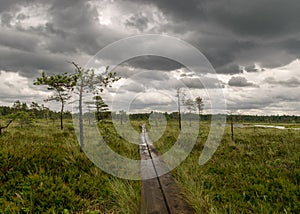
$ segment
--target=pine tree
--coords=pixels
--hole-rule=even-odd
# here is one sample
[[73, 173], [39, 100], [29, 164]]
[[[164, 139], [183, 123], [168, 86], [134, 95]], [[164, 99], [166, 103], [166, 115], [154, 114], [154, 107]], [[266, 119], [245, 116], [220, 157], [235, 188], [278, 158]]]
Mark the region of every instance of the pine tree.
[[47, 89], [54, 92], [53, 95], [49, 96], [45, 101], [56, 101], [61, 103], [60, 118], [61, 129], [63, 129], [63, 117], [64, 109], [67, 99], [68, 101], [71, 97], [71, 93], [76, 85], [77, 81], [77, 76], [71, 75], [67, 73], [55, 75], [53, 75], [47, 76], [44, 71], [41, 77], [37, 78], [35, 82], [34, 81], [34, 85], [47, 85], [48, 87]]

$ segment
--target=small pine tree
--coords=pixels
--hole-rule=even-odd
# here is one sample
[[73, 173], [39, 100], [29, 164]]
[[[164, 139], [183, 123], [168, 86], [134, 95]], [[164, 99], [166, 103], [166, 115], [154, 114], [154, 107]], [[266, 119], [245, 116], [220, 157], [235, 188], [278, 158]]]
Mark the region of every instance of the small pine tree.
[[199, 117], [199, 119], [204, 106], [203, 99], [200, 97], [196, 97], [195, 102], [196, 107], [198, 111]]
[[105, 118], [108, 111], [109, 111], [109, 107], [108, 106], [103, 100], [101, 96], [98, 95], [94, 97], [95, 102], [96, 114], [97, 121], [99, 122], [100, 120]]
[[44, 71], [41, 77], [37, 78], [35, 82], [34, 81], [34, 85], [47, 85], [49, 90], [54, 92], [54, 94], [50, 96], [45, 100], [48, 101], [56, 101], [61, 103], [60, 118], [61, 125], [61, 129], [63, 129], [63, 117], [64, 109], [67, 99], [68, 101], [71, 97], [71, 93], [76, 85], [77, 81], [77, 76], [71, 75], [67, 73], [55, 75], [53, 75], [47, 76]]

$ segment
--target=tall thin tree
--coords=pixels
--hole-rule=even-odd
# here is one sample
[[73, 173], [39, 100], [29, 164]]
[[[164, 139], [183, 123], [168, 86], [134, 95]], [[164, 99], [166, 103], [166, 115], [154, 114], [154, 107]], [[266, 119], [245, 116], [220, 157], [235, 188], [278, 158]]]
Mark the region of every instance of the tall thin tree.
[[181, 106], [180, 99], [181, 101], [180, 96], [180, 88], [178, 88], [177, 91], [176, 95], [177, 99], [178, 114], [178, 122], [179, 128], [181, 131]]
[[76, 90], [77, 95], [78, 93], [79, 115], [79, 120], [80, 150], [83, 151], [84, 145], [83, 124], [83, 94], [85, 93], [89, 93], [98, 94], [102, 92], [103, 92], [104, 88], [113, 86], [112, 85], [112, 83], [120, 79], [120, 78], [116, 76], [116, 73], [108, 72], [109, 67], [107, 65], [105, 72], [102, 74], [96, 74], [94, 70], [95, 69], [85, 69], [80, 66], [76, 63], [72, 62], [75, 68], [75, 72], [74, 76], [75, 76], [77, 81]]

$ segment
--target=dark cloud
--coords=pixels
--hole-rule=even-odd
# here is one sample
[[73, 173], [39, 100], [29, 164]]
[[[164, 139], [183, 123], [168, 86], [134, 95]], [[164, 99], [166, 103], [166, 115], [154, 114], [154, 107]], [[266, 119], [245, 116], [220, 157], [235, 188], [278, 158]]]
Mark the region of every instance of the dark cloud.
[[4, 82], [4, 86], [5, 85], [9, 87], [13, 87], [14, 85], [8, 82]]
[[[53, 73], [66, 72], [73, 72], [74, 69], [69, 65], [68, 61], [83, 61], [80, 59], [83, 54], [93, 55], [99, 51], [102, 47], [115, 40], [119, 35], [112, 30], [106, 29], [98, 24], [96, 19], [98, 14], [95, 8], [83, 1], [59, 1], [55, 0], [51, 1], [37, 0], [35, 1], [11, 1], [13, 4], [1, 5], [6, 7], [8, 11], [0, 14], [1, 18], [1, 23], [7, 27], [1, 30], [0, 45], [0, 58], [1, 70], [13, 71], [17, 71], [24, 76], [29, 77], [37, 76], [37, 70], [44, 70]], [[45, 2], [44, 8], [50, 8], [46, 13], [46, 17], [49, 17], [45, 24], [41, 24], [33, 27], [27, 27], [20, 25], [11, 26], [11, 20], [14, 18], [18, 20], [25, 18], [26, 14], [18, 13], [19, 9], [23, 6], [31, 6]], [[11, 15], [10, 11], [14, 11], [15, 17]], [[13, 2], [17, 3], [14, 6]]]
[[300, 17], [299, 11], [300, 9], [300, 2], [297, 0], [290, 0], [283, 3], [281, 0], [265, 0], [243, 1], [238, 0], [218, 1], [205, 0], [201, 1], [195, 0], [182, 1], [178, 0], [155, 0], [150, 2], [154, 4], [159, 8], [167, 15], [179, 22], [194, 22], [199, 24], [203, 23], [207, 23], [216, 27], [222, 28], [221, 31], [230, 31], [247, 37], [252, 36], [269, 36], [267, 37], [279, 36], [283, 34], [290, 33], [299, 32], [299, 28], [295, 28], [298, 24]]
[[2, 0], [0, 6], [0, 12], [8, 11], [16, 7], [17, 5], [21, 4], [23, 4], [21, 3], [26, 1], [16, 0]]
[[233, 77], [228, 81], [228, 85], [230, 86], [241, 87], [256, 87], [258, 86], [253, 83], [248, 81], [245, 77], [237, 76], [238, 77]]
[[12, 14], [5, 12], [1, 14], [1, 25], [4, 26], [10, 27], [12, 18], [13, 18]]
[[[160, 10], [167, 19], [167, 23], [153, 30], [157, 33], [169, 32], [180, 36], [187, 33], [191, 36], [183, 36], [184, 39], [194, 45], [205, 54], [219, 73], [238, 73], [240, 69], [232, 69], [233, 65], [253, 64], [245, 58], [240, 58], [242, 53], [264, 46], [267, 54], [276, 51], [284, 50], [295, 56], [299, 56], [298, 48], [299, 43], [297, 40], [299, 31], [298, 22], [300, 18], [299, 11], [300, 3], [296, 0], [291, 0], [284, 3], [278, 0], [257, 0], [249, 2], [234, 0], [219, 2], [206, 0], [202, 1], [194, 0], [183, 1], [179, 0], [155, 0], [151, 1], [131, 1], [127, 4], [116, 1], [113, 3], [123, 7], [125, 11], [134, 4], [141, 4], [145, 6], [154, 5]], [[47, 25], [38, 27], [47, 37], [45, 46], [51, 53], [78, 53], [83, 52], [89, 55], [93, 55], [104, 46], [122, 37], [117, 31], [99, 25], [97, 8], [87, 1], [50, 0], [52, 1], [36, 0], [30, 1], [12, 0], [1, 3], [0, 11], [6, 11], [1, 14], [2, 25], [10, 25], [11, 15], [8, 11], [15, 10], [22, 5], [27, 5], [42, 3], [50, 6], [48, 13], [49, 19]], [[142, 32], [148, 28], [151, 16], [147, 13], [137, 12], [130, 15], [128, 19], [124, 21], [125, 25], [135, 27]], [[27, 15], [18, 13], [19, 20]], [[168, 65], [162, 69], [170, 69]], [[262, 60], [261, 64], [266, 65]], [[286, 61], [282, 56], [282, 60]]]
[[[247, 72], [256, 72], [258, 68], [254, 64], [270, 68], [284, 65], [295, 59], [300, 57], [299, 23], [300, 17], [300, 2], [296, 0], [283, 1], [277, 0], [255, 0], [251, 1], [229, 0], [225, 1], [205, 0], [157, 0], [103, 1], [99, 2], [94, 0], [85, 1], [77, 0], [2, 0], [0, 6], [1, 33], [0, 40], [0, 70], [13, 71], [18, 72], [23, 76], [34, 78], [39, 75], [38, 70], [45, 70], [50, 73], [57, 73], [74, 70], [67, 61], [85, 62], [105, 46], [120, 39], [135, 34], [137, 30], [141, 33], [152, 33], [165, 34], [178, 37], [198, 48], [210, 61], [217, 73], [228, 74], [239, 74], [243, 66]], [[153, 87], [159, 89], [175, 89], [184, 85], [191, 88], [204, 89], [204, 84], [193, 75], [178, 73], [182, 79], [171, 78], [168, 71], [185, 68], [182, 64], [166, 58], [151, 56], [135, 57], [123, 63], [117, 69], [122, 77], [127, 78], [136, 75], [133, 79], [136, 83], [122, 88], [136, 93], [146, 87]], [[289, 76], [282, 80], [269, 78], [264, 81], [272, 86], [299, 87], [299, 78]], [[22, 22], [28, 22], [34, 13], [35, 8], [43, 8], [43, 17], [40, 23], [30, 26], [22, 25]], [[244, 87], [259, 87], [242, 77], [233, 77], [228, 83], [231, 86]], [[114, 6], [108, 17], [113, 24], [107, 26], [99, 22], [101, 14], [108, 4]], [[246, 109], [253, 108], [262, 108], [265, 100], [249, 102], [245, 101], [238, 108]], [[224, 85], [214, 79], [207, 79], [205, 87], [210, 88]], [[167, 53], [172, 44], [158, 44], [163, 53]], [[178, 51], [177, 55], [190, 56], [183, 51]], [[145, 40], [145, 45], [158, 45]], [[109, 64], [109, 59], [103, 59], [102, 64]], [[28, 9], [33, 14], [25, 14]], [[130, 46], [125, 51], [130, 54]], [[115, 51], [112, 56], [119, 56]], [[20, 10], [25, 6], [26, 10]]]
[[133, 82], [129, 84], [123, 85], [119, 88], [119, 92], [123, 93], [122, 92], [123, 90], [124, 94], [126, 91], [126, 93], [130, 92], [134, 92], [139, 93], [145, 91], [145, 89], [141, 84], [134, 82]]
[[300, 7], [300, 2], [296, 0], [292, 0], [284, 2], [277, 0], [264, 0], [248, 1], [230, 0], [220, 4], [211, 4], [211, 10], [214, 21], [218, 23], [221, 26], [226, 28], [239, 35], [250, 37], [252, 36], [257, 37], [276, 37], [292, 33], [299, 32], [299, 28], [294, 28], [298, 25], [300, 17], [299, 11]]
[[169, 79], [169, 77], [166, 72], [158, 71], [145, 71], [143, 72], [142, 72], [138, 74], [137, 75], [132, 77], [132, 79], [136, 79], [138, 80], [143, 79], [145, 81], [165, 81]]
[[260, 100], [254, 99], [244, 100], [239, 102], [229, 103], [227, 104], [227, 108], [234, 111], [237, 110], [254, 110], [252, 109], [260, 110], [265, 108], [271, 104], [274, 100], [270, 98], [271, 99], [266, 99]]
[[297, 56], [297, 58], [300, 58], [300, 39], [298, 38], [290, 38], [292, 39], [287, 39], [282, 42], [281, 42], [276, 46], [282, 47], [288, 51], [288, 52]]
[[112, 71], [112, 72], [116, 72], [116, 75], [122, 78], [128, 78], [132, 76], [137, 74], [138, 72], [134, 69], [130, 69], [129, 67], [125, 66], [118, 66], [113, 70]]
[[235, 64], [230, 64], [231, 63], [227, 64], [227, 65], [216, 68], [216, 72], [218, 73], [229, 74], [234, 74], [241, 73], [241, 70], [239, 65]]
[[3, 46], [10, 48], [27, 51], [32, 52], [34, 52], [39, 42], [39, 38], [33, 35], [21, 32], [17, 33], [15, 31], [9, 30], [3, 30], [1, 33], [0, 41], [0, 45]]
[[[168, 20], [168, 24], [162, 26], [161, 32], [169, 32], [181, 35], [191, 31], [190, 36], [183, 37], [194, 45], [206, 55], [218, 72], [222, 72], [221, 68], [230, 64], [246, 65], [253, 64], [253, 59], [247, 59], [247, 52], [250, 51], [260, 55], [260, 48], [264, 48], [264, 55], [273, 55], [274, 51], [278, 53], [286, 52], [291, 54], [280, 55], [283, 64], [300, 56], [298, 48], [290, 44], [299, 37], [300, 29], [298, 25], [300, 18], [300, 1], [294, 0], [284, 2], [277, 0], [265, 0], [243, 1], [238, 0], [220, 1], [200, 1], [192, 0], [188, 1], [172, 0], [156, 0], [150, 2], [163, 11]], [[266, 59], [263, 57], [254, 59], [263, 66], [275, 67], [279, 65], [278, 60]], [[282, 45], [280, 41], [286, 41]]]
[[274, 105], [278, 105], [278, 107], [281, 107], [279, 103], [280, 102], [284, 102], [288, 101], [291, 102], [295, 102], [299, 103], [300, 99], [300, 96], [299, 98], [298, 94], [288, 93], [284, 95], [278, 95], [274, 97], [277, 101], [278, 99], [278, 102], [272, 104]]
[[[49, 41], [49, 48], [54, 52], [64, 52], [64, 50], [58, 46], [63, 42], [62, 39], [66, 43], [65, 47], [67, 47], [69, 51], [74, 51], [77, 49], [88, 54], [93, 55], [97, 53], [105, 44], [106, 41], [113, 41], [114, 34], [108, 36], [109, 31], [105, 33], [105, 29], [101, 29], [101, 28], [97, 22], [98, 13], [95, 7], [93, 7], [83, 1], [66, 1], [54, 0], [49, 12], [52, 17], [52, 22], [47, 25], [47, 30], [55, 35], [62, 36], [60, 39], [54, 38]], [[58, 44], [54, 43], [58, 40]], [[72, 46], [76, 48], [71, 48]]]
[[[194, 35], [193, 41], [190, 43], [201, 51], [207, 58], [214, 67], [218, 73], [230, 73], [232, 74], [241, 72], [240, 71], [239, 67], [242, 63], [236, 58], [246, 51], [255, 49], [258, 45], [256, 41], [251, 41], [247, 39], [245, 40], [239, 40], [235, 37], [231, 35], [222, 34], [208, 33], [203, 33], [199, 30], [198, 35]], [[250, 62], [253, 63], [253, 61]]]
[[[149, 4], [154, 4], [167, 15], [173, 18], [177, 21], [190, 21], [190, 20], [195, 18], [196, 16], [197, 20], [198, 20], [204, 17], [205, 15], [205, 7], [202, 7], [206, 4], [207, 0], [202, 1], [194, 0], [187, 0], [183, 1], [177, 0], [153, 0], [150, 2], [146, 0], [144, 0], [144, 2]], [[135, 2], [141, 3], [143, 1], [139, 1], [135, 0]]]
[[178, 75], [182, 78], [175, 78], [171, 72], [166, 71], [154, 70], [150, 70], [134, 69], [130, 67], [120, 66], [113, 71], [116, 72], [118, 76], [122, 77], [125, 81], [125, 85], [120, 88], [124, 89], [128, 89], [130, 91], [142, 91], [146, 89], [169, 90], [175, 90], [179, 88], [199, 89], [208, 88], [222, 88], [224, 84], [220, 80], [213, 78], [203, 76], [197, 77], [192, 73], [188, 71], [185, 75], [179, 75], [180, 72], [178, 70]]
[[[266, 52], [269, 50], [268, 46], [275, 47], [279, 50], [284, 49], [292, 54], [299, 54], [297, 48], [292, 44], [297, 44], [296, 33], [300, 30], [296, 27], [299, 19], [298, 11], [299, 3], [293, 0], [286, 3], [277, 0], [273, 1], [268, 0], [245, 2], [234, 0], [230, 0], [229, 3], [222, 2], [189, 0], [184, 2], [179, 0], [156, 0], [152, 1], [140, 1], [138, 2], [147, 5], [156, 5], [168, 20], [167, 24], [161, 25], [161, 28], [155, 30], [155, 32], [174, 32], [177, 34], [184, 34], [187, 32], [192, 32], [191, 36], [184, 37], [186, 40], [201, 50], [213, 65], [218, 73], [240, 73], [239, 65], [254, 63], [244, 58], [236, 59], [244, 52], [255, 49], [258, 46], [265, 46]], [[67, 53], [78, 54], [83, 52], [89, 55], [93, 55], [103, 47], [108, 44], [122, 37], [118, 32], [100, 25], [98, 22], [98, 11], [94, 5], [84, 1], [52, 0], [53, 1], [36, 0], [34, 1], [6, 1], [1, 6], [8, 11], [21, 5], [27, 5], [41, 3], [45, 3], [50, 6], [48, 23], [43, 26], [36, 27], [36, 33], [43, 34], [46, 38], [44, 47], [49, 51], [53, 53]], [[142, 32], [149, 27], [150, 17], [148, 13], [137, 12], [133, 14], [125, 21], [125, 25], [137, 28]], [[153, 62], [149, 60], [140, 60], [135, 63], [133, 59], [134, 66], [138, 66], [142, 68], [158, 68], [152, 64], [160, 65], [162, 70], [173, 69], [180, 66], [167, 62], [161, 63], [157, 60]], [[267, 36], [274, 37], [286, 37], [282, 44], [277, 44], [279, 40], [268, 40], [267, 44], [263, 44], [262, 38]], [[6, 12], [1, 14], [3, 19], [2, 24], [9, 25], [11, 17]], [[123, 8], [127, 5], [116, 1], [115, 4], [120, 4]], [[24, 18], [27, 14], [18, 14], [19, 18]], [[130, 1], [129, 7], [137, 1]], [[293, 40], [286, 38], [295, 38]], [[261, 64], [265, 65], [263, 61]]]
[[8, 51], [0, 49], [0, 58], [1, 70], [12, 71], [17, 71], [23, 76], [30, 77], [30, 78], [34, 77], [38, 75], [38, 70], [44, 70], [53, 73], [73, 72], [73, 67], [67, 62], [73, 60], [66, 56], [59, 56], [39, 53], [39, 54], [15, 50]]
[[79, 48], [76, 46], [71, 42], [67, 42], [62, 38], [57, 37], [52, 39], [51, 40], [47, 45], [47, 48], [50, 52], [55, 53], [74, 53], [78, 52]]
[[138, 29], [139, 31], [143, 31], [143, 30], [147, 29], [149, 20], [147, 20], [149, 19], [142, 14], [143, 13], [140, 13], [136, 14], [132, 16], [127, 20], [126, 19], [125, 25], [132, 27], [134, 27]]
[[51, 16], [52, 14], [53, 22], [57, 27], [61, 28], [70, 29], [68, 30], [73, 29], [79, 32], [79, 27], [84, 28], [86, 28], [85, 24], [86, 25], [91, 25], [97, 17], [98, 15], [96, 8], [92, 7], [84, 1], [76, 0], [72, 1], [66, 0], [54, 0], [52, 3], [50, 11], [49, 11]]
[[64, 29], [59, 29], [55, 27], [53, 23], [50, 23], [48, 21], [42, 29], [40, 25], [37, 29], [37, 32], [42, 31], [47, 35], [51, 34], [62, 38], [65, 39], [66, 39], [66, 38], [68, 34]]
[[167, 71], [174, 70], [184, 67], [183, 65], [178, 62], [174, 61], [174, 60], [159, 56], [155, 56], [148, 55], [144, 56], [141, 56], [133, 58], [123, 63], [128, 66], [130, 66], [135, 68], [139, 68], [149, 70], [163, 70]]
[[179, 77], [192, 77], [196, 76], [192, 73], [184, 73], [179, 75], [181, 76]]
[[175, 89], [182, 88], [197, 89], [222, 88], [224, 84], [217, 79], [208, 77], [194, 78], [185, 77], [180, 79], [172, 78], [169, 79], [164, 81], [160, 81], [152, 82], [151, 85], [153, 88], [160, 89], [170, 90], [172, 89], [177, 90]]
[[277, 80], [273, 77], [269, 77], [264, 80], [267, 83], [274, 85], [279, 85], [277, 84], [282, 85], [288, 87], [299, 87], [300, 85], [300, 80], [296, 77], [290, 77], [289, 79], [283, 80]]
[[264, 69], [260, 68], [256, 67], [258, 66], [252, 65], [248, 65], [250, 66], [246, 66], [245, 69], [247, 72], [253, 72], [264, 71]]
[[[21, 1], [16, 4], [18, 6], [30, 6], [39, 5], [47, 9], [45, 12], [46, 17], [48, 17], [45, 24], [41, 24], [37, 26], [32, 26], [29, 28], [25, 28], [21, 25], [16, 25], [14, 28], [16, 34], [21, 31], [22, 32], [29, 33], [35, 36], [41, 36], [44, 44], [43, 48], [53, 53], [76, 53], [80, 55], [80, 53], [85, 53], [89, 55], [94, 55], [103, 47], [116, 40], [122, 38], [116, 30], [108, 28], [99, 24], [98, 19], [98, 13], [96, 7], [91, 5], [88, 1], [80, 1], [76, 0], [72, 1], [61, 0], [53, 0], [49, 1], [41, 0], [28, 1]], [[16, 13], [16, 19], [24, 18], [27, 14], [22, 14]], [[4, 23], [8, 24], [8, 20]]]
[[114, 72], [116, 72], [117, 76], [121, 77], [126, 79], [127, 78], [135, 80], [151, 81], [155, 81], [156, 80], [161, 81], [169, 79], [167, 72], [160, 70], [150, 70], [138, 68], [130, 66], [129, 66], [125, 63], [123, 64], [122, 62], [122, 64], [116, 67], [113, 71]]
[[200, 78], [202, 79], [194, 78], [183, 78], [178, 81], [180, 81], [188, 88], [198, 89], [207, 88], [215, 88], [219, 87], [220, 82], [216, 79], [210, 78]]
[[24, 14], [25, 13], [21, 13], [17, 15], [16, 19], [19, 20], [23, 20], [27, 18], [29, 18], [29, 16]]

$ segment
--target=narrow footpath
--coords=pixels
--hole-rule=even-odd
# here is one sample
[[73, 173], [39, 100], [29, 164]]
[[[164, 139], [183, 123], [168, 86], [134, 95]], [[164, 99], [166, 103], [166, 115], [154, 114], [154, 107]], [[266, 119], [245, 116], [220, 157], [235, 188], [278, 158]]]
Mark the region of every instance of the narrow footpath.
[[[165, 214], [192, 214], [196, 212], [187, 202], [186, 198], [185, 198], [175, 180], [170, 173], [160, 176], [158, 176], [160, 171], [161, 170], [166, 168], [165, 164], [159, 159], [159, 155], [149, 137], [146, 131], [145, 125], [143, 125], [142, 129], [140, 145], [140, 153], [142, 162], [141, 167], [141, 174], [142, 178], [146, 178], [153, 177], [142, 181], [142, 195], [141, 214], [156, 214], [160, 213]], [[150, 159], [152, 161], [144, 161]]]

